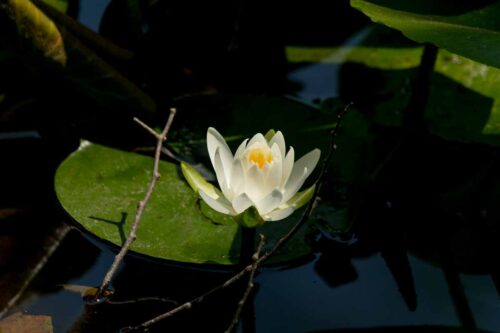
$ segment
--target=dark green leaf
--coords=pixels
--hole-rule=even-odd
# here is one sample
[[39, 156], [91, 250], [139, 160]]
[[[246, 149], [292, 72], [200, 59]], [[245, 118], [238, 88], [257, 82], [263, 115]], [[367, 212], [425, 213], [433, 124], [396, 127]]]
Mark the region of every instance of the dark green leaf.
[[[415, 75], [423, 48], [401, 41], [397, 44], [393, 43], [397, 36], [387, 34], [386, 29], [376, 26], [371, 28], [365, 40], [359, 46], [318, 49], [288, 48], [289, 58], [298, 61], [315, 61], [343, 63], [340, 80], [341, 94], [354, 101], [373, 123], [389, 126], [400, 126], [412, 92], [412, 79]], [[429, 129], [435, 134], [448, 139], [500, 145], [500, 92], [497, 88], [500, 84], [500, 69], [471, 60], [440, 49], [431, 83], [431, 93], [425, 116]], [[349, 158], [343, 158], [344, 163], [353, 160]], [[335, 58], [327, 55], [343, 55]]]
[[[57, 195], [63, 207], [84, 229], [102, 239], [120, 246], [128, 234], [135, 212], [138, 201], [144, 196], [152, 171], [152, 158], [87, 143], [63, 162], [58, 169], [55, 181]], [[153, 257], [190, 263], [233, 264], [237, 263], [240, 249], [240, 234], [238, 224], [227, 221], [223, 224], [215, 223], [200, 211], [199, 198], [183, 178], [178, 167], [172, 163], [160, 162], [161, 178], [158, 183], [154, 194], [146, 209], [137, 234], [137, 239], [132, 246], [132, 251]], [[310, 225], [304, 227], [284, 249], [274, 258], [274, 262], [282, 262], [311, 253], [312, 249], [309, 238], [314, 229]], [[268, 223], [256, 232], [266, 234], [268, 248], [296, 222], [300, 214], [296, 213], [293, 217], [284, 222]]]
[[384, 24], [390, 27], [401, 31], [409, 38], [421, 43], [428, 42], [450, 51], [480, 62], [500, 68], [500, 27], [497, 22], [500, 15], [500, 2], [496, 1], [461, 2], [451, 1], [414, 0], [400, 1], [378, 0], [351, 0], [351, 5], [369, 16], [373, 21]]

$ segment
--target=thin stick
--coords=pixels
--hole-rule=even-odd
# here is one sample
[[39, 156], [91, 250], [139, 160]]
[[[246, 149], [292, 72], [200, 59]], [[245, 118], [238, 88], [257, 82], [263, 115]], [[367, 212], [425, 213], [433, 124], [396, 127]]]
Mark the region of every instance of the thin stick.
[[3, 318], [14, 305], [16, 304], [35, 278], [39, 273], [55, 252], [59, 247], [66, 235], [73, 229], [65, 224], [55, 230], [54, 235], [51, 239], [51, 244], [46, 250], [44, 254], [30, 272], [28, 276], [24, 281], [21, 287], [15, 295], [9, 300], [4, 308], [0, 312], [0, 318]]
[[185, 310], [188, 310], [192, 308], [192, 306], [202, 302], [204, 299], [212, 294], [229, 286], [236, 282], [252, 269], [252, 265], [248, 265], [243, 269], [232, 277], [221, 284], [215, 287], [201, 295], [167, 312], [162, 314], [139, 325], [134, 327], [129, 327], [128, 331], [139, 331], [146, 328], [151, 326], [164, 319], [171, 317], [176, 314]]
[[252, 257], [253, 262], [251, 265], [251, 269], [249, 274], [247, 287], [245, 291], [241, 300], [239, 301], [238, 306], [232, 321], [227, 329], [224, 333], [231, 333], [236, 327], [240, 320], [241, 314], [244, 307], [253, 289], [254, 285], [253, 281], [254, 277], [259, 265], [259, 257], [265, 241], [265, 236], [259, 233], [260, 240], [257, 249]]
[[301, 218], [283, 237], [279, 239], [273, 248], [257, 259], [257, 261], [247, 266], [223, 283], [215, 287], [201, 295], [171, 310], [134, 327], [127, 327], [125, 331], [140, 331], [146, 329], [160, 321], [168, 318], [182, 311], [191, 309], [193, 305], [200, 303], [207, 297], [214, 293], [219, 291], [231, 285], [239, 280], [247, 273], [252, 272], [253, 266], [257, 264], [257, 267], [264, 262], [283, 246], [308, 219], [311, 215], [319, 200], [318, 195], [320, 187], [327, 172], [328, 167], [333, 157], [333, 153], [336, 149], [335, 139], [341, 124], [342, 120], [352, 103], [349, 103], [337, 116], [338, 121], [335, 127], [331, 132], [331, 142], [330, 149], [324, 160], [313, 196]]
[[108, 288], [110, 283], [114, 276], [121, 262], [128, 251], [131, 245], [136, 239], [136, 233], [146, 206], [152, 195], [156, 184], [160, 177], [159, 168], [159, 163], [163, 141], [166, 140], [167, 136], [176, 113], [176, 109], [172, 108], [165, 126], [163, 130], [160, 134], [157, 133], [148, 126], [138, 119], [133, 119], [149, 132], [154, 135], [157, 140], [153, 169], [153, 174], [144, 198], [138, 204], [134, 221], [127, 239], [121, 248], [119, 252], [115, 257], [113, 262], [106, 274], [94, 298], [94, 302], [99, 302], [99, 300]]
[[319, 193], [324, 179], [327, 173], [327, 171], [333, 157], [333, 153], [337, 148], [335, 141], [338, 132], [343, 118], [352, 104], [352, 102], [347, 105], [344, 108], [337, 116], [337, 122], [335, 128], [330, 132], [331, 142], [327, 156], [324, 158], [322, 166], [312, 198], [309, 202], [301, 218], [283, 237], [278, 240], [273, 248], [262, 256], [259, 260], [259, 264], [264, 262], [286, 244], [286, 243], [311, 216], [319, 200]]
[[109, 300], [105, 303], [115, 305], [121, 305], [134, 304], [144, 302], [153, 302], [170, 303], [174, 305], [178, 304], [179, 303], [169, 298], [151, 297], [141, 297], [143, 298], [139, 298], [130, 300], [114, 301]]

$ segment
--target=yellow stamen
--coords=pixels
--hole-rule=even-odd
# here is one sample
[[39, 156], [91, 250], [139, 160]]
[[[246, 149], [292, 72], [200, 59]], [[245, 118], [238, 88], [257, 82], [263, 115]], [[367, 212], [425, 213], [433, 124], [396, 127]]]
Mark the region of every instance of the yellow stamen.
[[252, 163], [257, 164], [260, 169], [262, 169], [266, 163], [270, 163], [273, 161], [273, 157], [271, 152], [269, 148], [267, 147], [254, 147], [256, 148], [251, 148], [248, 155], [248, 160]]

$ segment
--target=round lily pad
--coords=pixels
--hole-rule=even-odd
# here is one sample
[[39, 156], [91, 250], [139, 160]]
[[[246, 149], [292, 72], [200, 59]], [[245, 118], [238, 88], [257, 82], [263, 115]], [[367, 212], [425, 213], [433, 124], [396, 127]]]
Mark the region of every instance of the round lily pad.
[[[65, 210], [85, 231], [117, 246], [121, 246], [127, 237], [135, 215], [137, 204], [144, 196], [152, 174], [153, 158], [84, 141], [80, 148], [68, 157], [58, 168], [55, 179], [55, 187], [58, 199]], [[130, 249], [134, 252], [154, 258], [186, 263], [230, 265], [238, 263], [240, 248], [241, 231], [236, 223], [218, 223], [212, 220], [208, 214], [204, 214], [200, 200], [184, 179], [178, 165], [162, 161], [159, 169], [161, 176], [154, 193], [146, 208], [137, 233], [137, 238]], [[273, 259], [273, 263], [281, 263], [310, 254], [313, 250], [310, 240], [315, 230], [312, 222], [302, 228], [293, 238]], [[269, 223], [258, 229], [257, 233], [264, 233], [267, 239], [266, 248], [272, 247], [300, 217], [300, 212], [295, 212], [293, 216], [284, 221]]]

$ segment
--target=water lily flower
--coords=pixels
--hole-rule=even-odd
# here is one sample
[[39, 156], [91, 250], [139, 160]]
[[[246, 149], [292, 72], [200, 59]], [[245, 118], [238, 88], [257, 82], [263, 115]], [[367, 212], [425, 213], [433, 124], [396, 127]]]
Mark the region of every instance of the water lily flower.
[[262, 221], [274, 221], [281, 220], [287, 217], [311, 198], [314, 191], [314, 186], [302, 192], [298, 191], [317, 164], [320, 156], [320, 149], [315, 149], [295, 161], [294, 150], [291, 146], [287, 153], [283, 133], [271, 131], [265, 136], [260, 133], [256, 134], [250, 139], [244, 140], [233, 155], [222, 135], [216, 129], [211, 127], [207, 132], [207, 145], [209, 156], [215, 171], [220, 190], [204, 180], [194, 169], [185, 163], [182, 164], [182, 170], [188, 182], [208, 206], [221, 213], [237, 216], [252, 209], [257, 212]]

